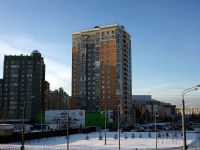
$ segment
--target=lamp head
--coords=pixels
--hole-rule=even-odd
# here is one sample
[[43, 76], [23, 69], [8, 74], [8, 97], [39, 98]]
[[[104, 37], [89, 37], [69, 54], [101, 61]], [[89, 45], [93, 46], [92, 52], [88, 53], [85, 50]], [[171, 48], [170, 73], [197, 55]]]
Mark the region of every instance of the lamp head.
[[198, 88], [194, 88], [193, 90], [198, 90]]

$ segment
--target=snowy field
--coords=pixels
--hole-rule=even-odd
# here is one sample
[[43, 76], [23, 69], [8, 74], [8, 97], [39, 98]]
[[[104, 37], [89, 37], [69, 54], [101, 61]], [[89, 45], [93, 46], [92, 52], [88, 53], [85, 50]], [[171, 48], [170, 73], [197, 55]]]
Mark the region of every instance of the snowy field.
[[[118, 137], [118, 132], [106, 132], [106, 146], [105, 143], [105, 135], [103, 131], [101, 134], [103, 136], [103, 140], [98, 139], [100, 134], [97, 132], [93, 132], [88, 134], [89, 138], [89, 140], [85, 140], [87, 134], [78, 134], [70, 135], [69, 144], [69, 149], [72, 150], [114, 150], [118, 149], [119, 145], [119, 139], [113, 139], [116, 133]], [[121, 150], [127, 150], [140, 149], [155, 148], [156, 144], [155, 133], [151, 131], [151, 137], [148, 136], [149, 132], [141, 132], [142, 137], [140, 139], [140, 132], [125, 132], [124, 133], [120, 133], [120, 144]], [[67, 146], [66, 137], [62, 136], [60, 137], [56, 137], [39, 139], [39, 143], [38, 140], [25, 141], [25, 149], [30, 149], [34, 150], [39, 149], [44, 150], [52, 150], [57, 149], [62, 150], [66, 149]], [[177, 132], [177, 136], [174, 136], [174, 132], [169, 132], [169, 137], [166, 137], [166, 131], [162, 131], [164, 132], [160, 132], [162, 136], [161, 137], [157, 139], [157, 147], [160, 148], [169, 148], [182, 146], [182, 137], [180, 132]], [[195, 138], [198, 135], [195, 133], [187, 133], [187, 144], [191, 143]], [[17, 142], [19, 143], [12, 143], [7, 145], [12, 149], [19, 149], [21, 143]], [[0, 148], [4, 148], [6, 145], [2, 144]], [[132, 138], [132, 133], [134, 133], [135, 137], [136, 138]], [[128, 139], [125, 139], [125, 135], [127, 135]]]

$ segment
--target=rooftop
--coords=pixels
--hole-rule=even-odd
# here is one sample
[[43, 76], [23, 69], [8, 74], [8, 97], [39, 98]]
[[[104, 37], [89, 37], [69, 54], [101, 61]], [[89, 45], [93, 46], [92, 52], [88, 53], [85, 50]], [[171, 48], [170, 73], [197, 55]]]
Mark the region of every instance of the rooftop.
[[74, 34], [79, 34], [85, 32], [93, 31], [97, 31], [97, 30], [105, 28], [114, 27], [118, 26], [120, 28], [130, 36], [130, 34], [125, 30], [123, 25], [115, 24], [107, 24], [109, 25], [96, 26], [92, 28], [88, 29], [84, 29], [80, 31], [71, 33]]
[[33, 50], [32, 54], [33, 53], [37, 53], [42, 54], [37, 50]]

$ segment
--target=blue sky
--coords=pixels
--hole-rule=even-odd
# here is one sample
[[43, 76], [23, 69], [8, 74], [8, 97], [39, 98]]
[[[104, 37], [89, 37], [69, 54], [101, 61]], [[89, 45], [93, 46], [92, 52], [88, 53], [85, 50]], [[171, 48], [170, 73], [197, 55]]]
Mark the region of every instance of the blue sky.
[[[116, 23], [124, 25], [125, 29], [131, 34], [132, 46], [132, 92], [136, 95], [151, 95], [154, 99], [167, 102], [178, 105], [181, 104], [181, 95], [184, 89], [200, 84], [200, 63], [199, 59], [200, 53], [200, 1], [196, 0], [191, 1], [185, 0], [141, 0], [124, 0], [100, 0], [61, 0], [57, 1], [53, 0], [20, 0], [16, 1], [8, 0], [1, 0], [0, 5], [0, 78], [3, 78], [3, 63], [4, 55], [10, 55], [30, 54], [34, 49], [38, 49], [44, 58], [46, 66], [46, 79], [51, 85], [51, 91], [63, 87], [66, 92], [71, 96], [71, 33], [93, 27], [97, 25], [103, 25]], [[189, 107], [200, 107], [200, 90], [191, 92], [186, 94], [185, 99], [186, 103], [192, 103]]]

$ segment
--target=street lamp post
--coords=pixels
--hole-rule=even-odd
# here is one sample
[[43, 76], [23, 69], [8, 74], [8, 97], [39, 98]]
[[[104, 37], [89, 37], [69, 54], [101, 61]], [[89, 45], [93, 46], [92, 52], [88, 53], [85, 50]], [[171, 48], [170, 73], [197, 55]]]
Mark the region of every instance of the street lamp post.
[[183, 150], [187, 150], [186, 137], [185, 121], [185, 105], [184, 96], [186, 93], [199, 89], [196, 87], [200, 87], [200, 85], [197, 85], [197, 86], [190, 88], [184, 90], [182, 94], [182, 125], [183, 139]]
[[41, 140], [42, 138], [42, 106], [41, 108]]
[[67, 112], [67, 150], [69, 150], [69, 106], [66, 108], [68, 109]]
[[[23, 102], [23, 107], [22, 111], [23, 109], [22, 115], [23, 119], [22, 126], [22, 137], [21, 146], [21, 150], [24, 150], [24, 127], [25, 113], [25, 107], [26, 107], [25, 103], [26, 97]], [[31, 98], [34, 98], [34, 96], [31, 96]]]
[[120, 105], [118, 105], [118, 130], [119, 142], [119, 150], [120, 150], [120, 118], [119, 120], [120, 114]]
[[156, 139], [156, 150], [157, 150], [157, 130], [156, 119], [156, 115], [157, 115], [155, 111], [155, 127]]
[[25, 114], [24, 110], [25, 112], [24, 108], [25, 110], [25, 100], [24, 98], [23, 105], [23, 110], [22, 114], [23, 112], [22, 116], [23, 114], [22, 118], [23, 116], [22, 129], [22, 139], [21, 146], [21, 150], [24, 150], [24, 124]]
[[106, 107], [105, 109], [105, 146], [106, 144]]

